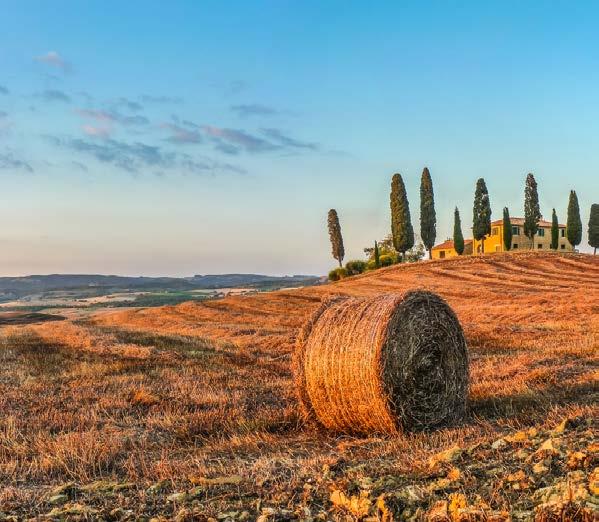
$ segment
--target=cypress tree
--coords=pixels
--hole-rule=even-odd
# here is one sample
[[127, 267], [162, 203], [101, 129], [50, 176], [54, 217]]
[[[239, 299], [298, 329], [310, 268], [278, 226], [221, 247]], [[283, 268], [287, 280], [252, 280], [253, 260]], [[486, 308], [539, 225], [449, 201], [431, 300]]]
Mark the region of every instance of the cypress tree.
[[461, 222], [459, 211], [456, 206], [454, 213], [454, 227], [453, 236], [454, 248], [458, 255], [462, 255], [464, 251], [464, 239], [462, 231]]
[[434, 196], [432, 180], [428, 168], [425, 167], [422, 173], [420, 189], [420, 215], [421, 235], [422, 241], [429, 253], [429, 259], [433, 257], [431, 250], [434, 245], [436, 237], [436, 215], [434, 205]]
[[392, 178], [390, 199], [391, 213], [391, 226], [394, 248], [402, 254], [402, 260], [405, 260], [405, 252], [414, 246], [414, 234], [410, 216], [409, 205], [403, 180], [400, 174], [396, 173]]
[[328, 213], [328, 228], [332, 249], [332, 256], [339, 262], [339, 266], [342, 267], [342, 262], [345, 254], [341, 229], [337, 212], [335, 209], [330, 209]]
[[581, 222], [579, 205], [577, 196], [575, 191], [571, 189], [569, 200], [567, 216], [566, 235], [568, 240], [574, 248], [581, 242], [582, 236], [582, 222]]
[[474, 240], [482, 241], [482, 253], [484, 253], [484, 239], [486, 235], [490, 234], [491, 230], [491, 210], [489, 196], [486, 184], [483, 178], [479, 178], [477, 181], [474, 200], [473, 211], [473, 228], [472, 226]]
[[510, 251], [512, 246], [512, 238], [513, 236], [511, 224], [509, 210], [507, 207], [504, 207], [503, 212], [503, 242], [505, 251]]
[[551, 238], [551, 249], [558, 250], [559, 244], [559, 227], [558, 218], [554, 207], [552, 214]]
[[380, 260], [380, 254], [378, 244], [378, 243], [375, 239], [374, 248], [374, 256], [375, 266], [376, 268], [380, 268], [381, 265]]
[[538, 225], [541, 218], [536, 181], [532, 173], [527, 174], [525, 186], [525, 194], [524, 211], [525, 215], [524, 226], [524, 234], [530, 239], [532, 248], [534, 248], [534, 236], [538, 230]]
[[590, 212], [590, 216], [588, 226], [588, 241], [590, 246], [594, 248], [594, 253], [596, 256], [597, 249], [599, 246], [599, 204], [592, 204]]

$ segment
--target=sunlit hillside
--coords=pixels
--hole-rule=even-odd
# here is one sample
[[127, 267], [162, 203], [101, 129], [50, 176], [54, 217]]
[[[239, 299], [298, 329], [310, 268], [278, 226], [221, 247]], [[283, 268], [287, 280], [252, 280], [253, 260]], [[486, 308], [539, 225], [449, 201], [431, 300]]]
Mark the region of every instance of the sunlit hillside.
[[[53, 512], [58, 517], [73, 509], [88, 517], [108, 516], [116, 508], [140, 515], [206, 520], [211, 517], [234, 520], [339, 519], [394, 519], [473, 520], [521, 520], [574, 510], [588, 517], [598, 493], [599, 431], [599, 256], [521, 253], [397, 265], [328, 285], [151, 309], [102, 312], [86, 320], [57, 322], [4, 329], [0, 354], [0, 510], [19, 509], [22, 515]], [[396, 438], [376, 437], [361, 439], [337, 436], [300, 423], [289, 364], [298, 328], [324, 297], [331, 294], [366, 295], [407, 290], [420, 287], [439, 293], [454, 308], [464, 328], [469, 347], [471, 380], [468, 422], [464, 426]]]

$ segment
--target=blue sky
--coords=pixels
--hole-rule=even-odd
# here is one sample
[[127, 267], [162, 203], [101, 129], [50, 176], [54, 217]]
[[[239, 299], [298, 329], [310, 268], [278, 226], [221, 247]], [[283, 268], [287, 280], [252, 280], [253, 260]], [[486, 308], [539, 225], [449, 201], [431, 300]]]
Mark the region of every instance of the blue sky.
[[0, 42], [0, 273], [4, 275], [63, 272], [181, 275], [230, 272], [323, 273], [333, 266], [326, 228], [326, 212], [334, 206], [339, 212], [348, 258], [362, 258], [362, 249], [389, 232], [389, 186], [392, 173], [401, 172], [406, 183], [416, 232], [419, 228], [418, 191], [422, 167], [429, 166], [435, 186], [439, 241], [451, 236], [454, 205], [461, 209], [464, 231], [468, 235], [476, 178], [486, 178], [495, 219], [506, 204], [514, 217], [522, 214], [525, 175], [533, 171], [538, 181], [543, 216], [548, 219], [554, 206], [563, 222], [570, 188], [579, 194], [586, 246], [586, 226], [591, 203], [599, 201], [599, 37], [596, 33], [597, 3], [586, 2], [379, 2], [274, 1], [270, 2], [3, 1]]

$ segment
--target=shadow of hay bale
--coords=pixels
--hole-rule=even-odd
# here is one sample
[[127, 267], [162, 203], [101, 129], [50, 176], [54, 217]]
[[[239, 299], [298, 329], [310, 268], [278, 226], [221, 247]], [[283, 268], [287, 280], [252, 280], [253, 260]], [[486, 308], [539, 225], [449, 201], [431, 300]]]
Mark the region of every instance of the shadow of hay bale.
[[297, 395], [305, 417], [316, 421], [327, 429], [352, 433], [392, 433], [430, 429], [459, 422], [464, 418], [468, 388], [468, 355], [462, 328], [450, 307], [437, 295], [424, 291], [412, 291], [401, 295], [393, 294], [367, 298], [333, 298], [324, 302], [307, 322], [299, 335], [293, 363], [293, 369]]

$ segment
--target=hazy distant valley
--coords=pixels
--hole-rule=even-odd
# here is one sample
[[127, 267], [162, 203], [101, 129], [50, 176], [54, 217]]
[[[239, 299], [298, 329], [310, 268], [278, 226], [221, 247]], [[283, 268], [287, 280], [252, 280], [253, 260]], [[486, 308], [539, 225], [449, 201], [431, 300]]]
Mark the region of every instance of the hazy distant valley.
[[174, 305], [185, 301], [211, 299], [234, 295], [313, 285], [320, 282], [320, 278], [315, 276], [297, 275], [280, 277], [250, 274], [197, 275], [185, 278], [163, 277], [125, 277], [121, 276], [57, 274], [53, 275], [35, 275], [20, 277], [0, 277], [0, 311], [11, 311], [36, 312], [54, 309], [88, 309], [93, 310], [106, 307], [125, 307]]

